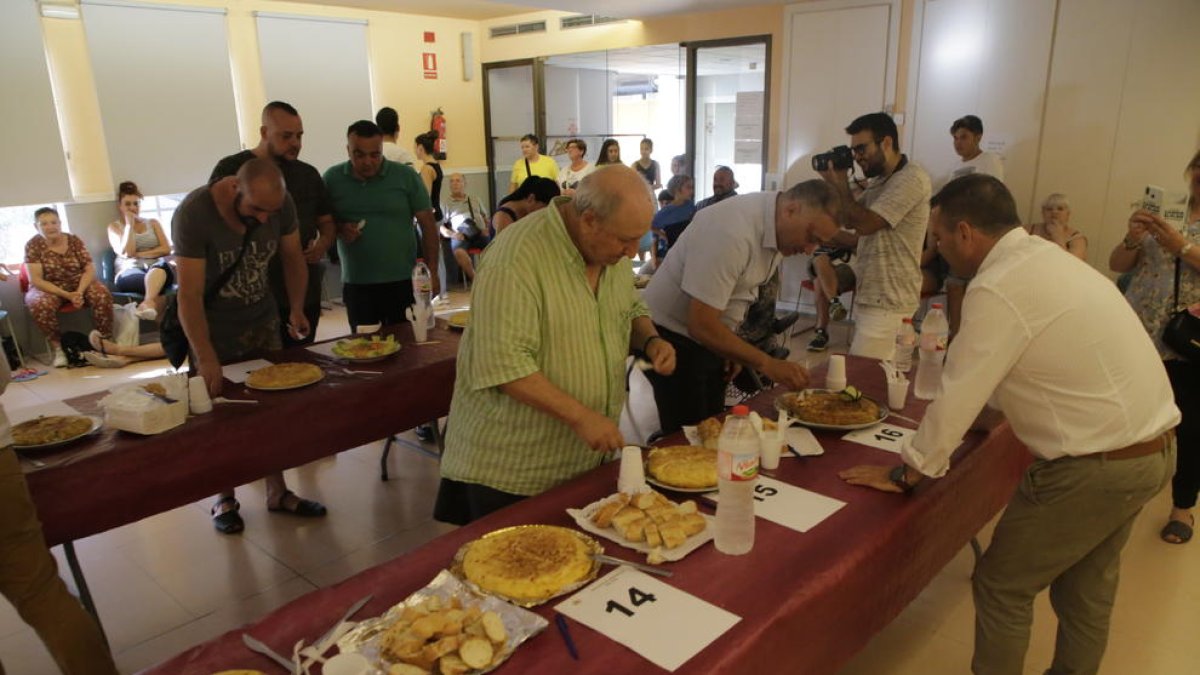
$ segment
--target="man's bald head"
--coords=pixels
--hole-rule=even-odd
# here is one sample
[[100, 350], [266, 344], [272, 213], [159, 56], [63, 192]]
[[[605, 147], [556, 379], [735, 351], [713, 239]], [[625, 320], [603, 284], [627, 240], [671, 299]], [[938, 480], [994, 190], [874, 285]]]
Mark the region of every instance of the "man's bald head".
[[[282, 173], [275, 161], [256, 157], [245, 163], [237, 172], [238, 193], [244, 205], [256, 212], [274, 213], [282, 207], [286, 194], [286, 186]], [[242, 215], [251, 215], [249, 212]]]
[[578, 218], [580, 227], [572, 235], [586, 262], [593, 265], [613, 265], [622, 258], [637, 254], [639, 240], [648, 230], [654, 211], [654, 198], [645, 179], [626, 165], [606, 165], [590, 174], [581, 181], [571, 202], [571, 206]]

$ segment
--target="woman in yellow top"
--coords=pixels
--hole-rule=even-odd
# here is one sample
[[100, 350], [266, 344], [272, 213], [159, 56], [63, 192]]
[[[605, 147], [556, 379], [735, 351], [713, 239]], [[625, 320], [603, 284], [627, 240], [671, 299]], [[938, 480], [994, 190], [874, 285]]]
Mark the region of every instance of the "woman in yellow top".
[[526, 179], [532, 176], [541, 176], [557, 182], [558, 176], [558, 165], [551, 157], [539, 154], [540, 142], [537, 136], [533, 134], [527, 134], [521, 138], [520, 145], [523, 156], [515, 162], [512, 169], [509, 193], [515, 192]]

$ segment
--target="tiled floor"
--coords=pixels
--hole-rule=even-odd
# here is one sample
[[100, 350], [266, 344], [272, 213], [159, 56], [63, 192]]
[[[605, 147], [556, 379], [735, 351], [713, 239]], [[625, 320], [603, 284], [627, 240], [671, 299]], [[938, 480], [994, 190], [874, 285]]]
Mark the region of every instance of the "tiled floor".
[[[373, 443], [287, 472], [289, 482], [300, 494], [317, 498], [331, 507], [329, 517], [314, 522], [266, 513], [261, 483], [238, 489], [247, 528], [242, 536], [224, 537], [210, 527], [207, 499], [77, 542], [78, 551], [122, 672], [134, 672], [258, 617], [292, 599], [410, 550], [449, 529], [429, 518], [437, 480], [437, 461], [411, 451], [392, 454], [391, 481], [378, 481], [379, 443]], [[1187, 546], [1167, 546], [1156, 537], [1170, 497], [1158, 496], [1138, 522], [1126, 552], [1110, 647], [1102, 673], [1109, 675], [1191, 675], [1200, 657], [1194, 634], [1200, 622], [1200, 541]], [[972, 556], [966, 548], [906, 611], [878, 636], [843, 670], [843, 675], [936, 675], [968, 672], [973, 638], [973, 616], [969, 579]], [[58, 370], [31, 382], [10, 385], [2, 400], [8, 410], [106, 388], [118, 381], [165, 367], [160, 360], [117, 370]], [[40, 643], [5, 602], [0, 608], [0, 658], [7, 672], [34, 675], [56, 672]], [[630, 410], [621, 425], [628, 438], [643, 437], [657, 426], [651, 395], [639, 372], [633, 380]], [[1049, 663], [1054, 641], [1054, 618], [1044, 597], [1039, 600], [1026, 673], [1040, 673]], [[344, 311], [339, 307], [324, 316], [318, 337], [333, 337], [345, 331]], [[816, 361], [825, 356], [804, 352], [805, 334], [792, 341], [796, 359]], [[844, 331], [834, 331], [833, 350], [844, 349]], [[454, 294], [455, 307], [467, 302], [464, 294]], [[990, 536], [990, 525], [980, 537], [985, 544]]]

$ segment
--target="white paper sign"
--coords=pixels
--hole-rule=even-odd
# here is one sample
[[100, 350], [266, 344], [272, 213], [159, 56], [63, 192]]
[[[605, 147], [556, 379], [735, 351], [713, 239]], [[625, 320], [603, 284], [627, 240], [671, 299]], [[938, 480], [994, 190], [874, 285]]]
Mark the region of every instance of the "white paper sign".
[[306, 348], [307, 350], [316, 354], [336, 359], [343, 358], [333, 353], [333, 349], [341, 340], [333, 340], [331, 341], [314, 344]]
[[[800, 532], [806, 532], [845, 506], [844, 502], [776, 480], [760, 473], [755, 489], [755, 515]], [[704, 494], [704, 498], [719, 504], [719, 493]]]
[[[797, 453], [801, 456], [818, 456], [824, 454], [824, 449], [810, 429], [803, 427], [792, 426], [787, 429], [785, 437], [788, 445]], [[783, 457], [794, 457], [797, 455], [790, 453], [786, 453]]]
[[740, 621], [740, 617], [632, 568], [620, 567], [556, 606], [561, 613], [588, 626], [643, 656], [656, 665], [669, 671], [674, 671]]
[[262, 368], [273, 365], [273, 363], [264, 359], [256, 359], [227, 365], [222, 367], [222, 373], [224, 378], [239, 384], [244, 383], [250, 372]]
[[915, 435], [916, 430], [892, 425], [886, 423], [846, 433], [842, 438], [849, 441], [892, 452], [899, 453], [905, 440]]

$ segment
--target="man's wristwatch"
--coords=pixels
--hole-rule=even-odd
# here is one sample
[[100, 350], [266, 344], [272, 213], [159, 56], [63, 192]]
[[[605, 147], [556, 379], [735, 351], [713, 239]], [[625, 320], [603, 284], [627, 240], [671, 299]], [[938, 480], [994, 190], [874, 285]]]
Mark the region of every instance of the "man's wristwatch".
[[908, 494], [912, 492], [915, 487], [915, 483], [910, 483], [907, 479], [907, 465], [901, 464], [892, 469], [888, 475], [889, 480], [895, 485], [900, 488], [903, 493]]

